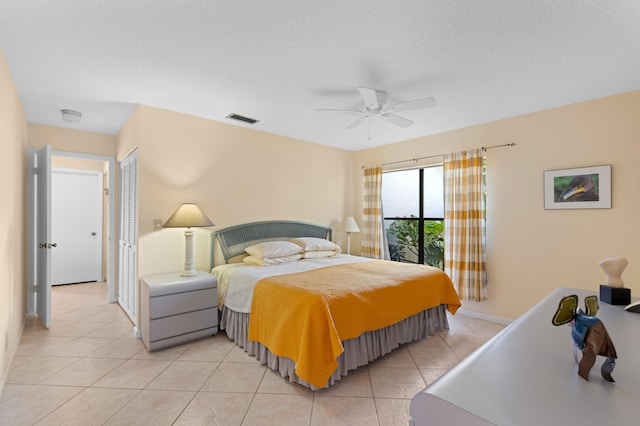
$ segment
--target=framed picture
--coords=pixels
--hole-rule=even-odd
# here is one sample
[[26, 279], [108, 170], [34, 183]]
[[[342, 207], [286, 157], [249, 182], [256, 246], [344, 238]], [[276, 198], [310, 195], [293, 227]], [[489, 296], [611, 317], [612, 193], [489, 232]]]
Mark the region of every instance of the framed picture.
[[578, 209], [611, 208], [611, 165], [600, 166], [544, 171], [544, 197], [545, 209]]

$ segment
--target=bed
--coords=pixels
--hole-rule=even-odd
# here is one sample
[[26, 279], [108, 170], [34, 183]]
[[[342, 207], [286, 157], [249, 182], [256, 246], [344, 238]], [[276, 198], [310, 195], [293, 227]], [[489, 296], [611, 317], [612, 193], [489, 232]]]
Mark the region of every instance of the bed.
[[[332, 230], [326, 227], [298, 221], [267, 221], [239, 225], [213, 232], [211, 238], [212, 272], [218, 279], [219, 308], [221, 312], [220, 327], [237, 345], [259, 361], [289, 380], [315, 390], [330, 386], [350, 371], [375, 360], [403, 344], [428, 337], [448, 326], [446, 311], [454, 313], [461, 304], [448, 276], [437, 268], [370, 259], [341, 254], [338, 246], [334, 254], [315, 256], [326, 252], [318, 249], [316, 242], [331, 244]], [[270, 244], [283, 245], [292, 240], [303, 247], [300, 257], [286, 263], [257, 266], [248, 262], [246, 250]]]

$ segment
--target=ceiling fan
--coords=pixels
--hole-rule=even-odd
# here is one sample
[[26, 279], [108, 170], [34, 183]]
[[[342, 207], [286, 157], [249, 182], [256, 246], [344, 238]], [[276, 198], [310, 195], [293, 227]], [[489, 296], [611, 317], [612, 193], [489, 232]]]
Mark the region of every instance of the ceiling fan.
[[375, 90], [368, 88], [360, 88], [358, 89], [364, 104], [364, 108], [360, 110], [348, 109], [316, 109], [319, 111], [325, 111], [355, 113], [362, 115], [353, 122], [346, 126], [345, 129], [351, 129], [357, 127], [373, 116], [377, 116], [384, 120], [396, 125], [404, 128], [408, 127], [415, 122], [396, 114], [398, 112], [435, 107], [437, 103], [433, 97], [392, 104], [387, 104], [387, 96], [385, 92]]

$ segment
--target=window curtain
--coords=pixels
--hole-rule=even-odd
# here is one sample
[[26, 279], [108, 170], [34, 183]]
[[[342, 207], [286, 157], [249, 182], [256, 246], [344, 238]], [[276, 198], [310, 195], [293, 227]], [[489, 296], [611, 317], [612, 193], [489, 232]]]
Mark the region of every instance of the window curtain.
[[383, 227], [382, 204], [382, 166], [376, 166], [364, 169], [363, 208], [363, 226], [361, 248], [361, 256], [377, 259], [389, 258], [384, 229]]
[[457, 289], [459, 297], [464, 300], [482, 301], [488, 299], [487, 284], [485, 245], [485, 219], [484, 194], [483, 158], [481, 149], [449, 154], [444, 156], [445, 262], [445, 271], [452, 280]]

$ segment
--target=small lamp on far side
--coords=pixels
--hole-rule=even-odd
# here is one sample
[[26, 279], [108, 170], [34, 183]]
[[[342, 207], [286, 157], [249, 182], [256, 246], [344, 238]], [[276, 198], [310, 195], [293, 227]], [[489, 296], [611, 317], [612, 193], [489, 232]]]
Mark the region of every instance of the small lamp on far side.
[[346, 217], [342, 224], [341, 231], [347, 233], [347, 252], [350, 256], [350, 233], [359, 233], [360, 229], [357, 224], [357, 223], [353, 217]]
[[193, 242], [193, 230], [189, 229], [192, 227], [206, 227], [215, 225], [211, 221], [200, 209], [195, 203], [186, 203], [181, 205], [163, 225], [164, 228], [187, 228], [185, 231], [185, 262], [184, 269], [180, 276], [189, 277], [199, 275], [195, 268]]

